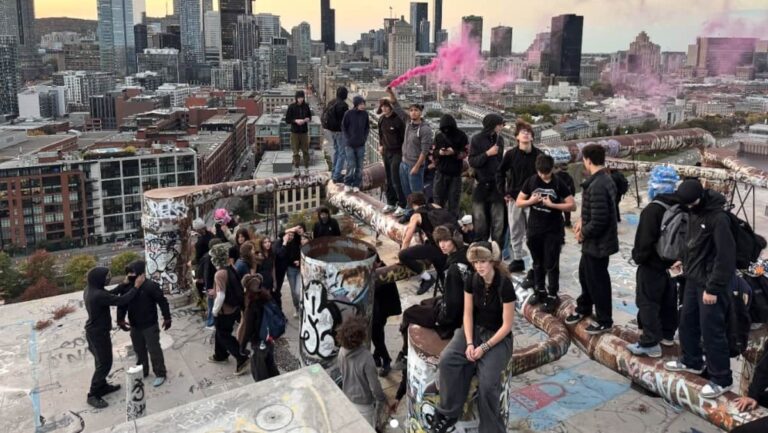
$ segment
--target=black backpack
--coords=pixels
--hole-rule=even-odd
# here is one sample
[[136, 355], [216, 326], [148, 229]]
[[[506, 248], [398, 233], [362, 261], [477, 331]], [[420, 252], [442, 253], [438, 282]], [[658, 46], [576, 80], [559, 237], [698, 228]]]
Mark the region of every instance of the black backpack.
[[444, 208], [437, 207], [428, 203], [427, 205], [418, 210], [422, 217], [422, 221], [420, 228], [431, 243], [435, 243], [432, 237], [433, 232], [436, 227], [441, 225], [448, 226], [452, 232], [460, 229], [455, 215], [451, 212]]
[[768, 278], [762, 275], [756, 276], [744, 275], [743, 278], [749, 285], [752, 291], [752, 298], [749, 310], [752, 323], [768, 323]]
[[335, 131], [340, 130], [341, 126], [335, 114], [335, 109], [339, 101], [335, 100], [327, 104], [321, 115], [321, 124], [323, 128], [328, 130]]
[[621, 196], [625, 195], [629, 189], [629, 183], [624, 174], [619, 171], [612, 171], [611, 176], [616, 186], [618, 195]]
[[747, 349], [751, 324], [750, 307], [752, 296], [752, 292], [749, 284], [739, 276], [735, 274], [727, 291], [730, 298], [727, 317], [727, 335], [729, 346], [729, 355], [733, 358], [743, 354]]
[[227, 266], [227, 284], [225, 292], [225, 303], [231, 307], [240, 308], [244, 307], [244, 290], [240, 279], [236, 271], [232, 266]]
[[733, 234], [736, 247], [736, 269], [743, 270], [749, 268], [750, 264], [756, 261], [759, 257], [761, 252], [766, 246], [766, 239], [754, 232], [749, 223], [741, 219], [736, 215], [731, 212], [727, 211], [730, 222], [731, 230]]

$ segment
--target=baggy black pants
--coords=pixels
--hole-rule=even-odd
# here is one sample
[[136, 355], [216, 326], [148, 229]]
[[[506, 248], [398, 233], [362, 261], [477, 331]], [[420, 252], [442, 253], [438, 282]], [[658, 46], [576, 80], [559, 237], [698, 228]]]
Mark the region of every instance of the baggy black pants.
[[393, 206], [397, 205], [398, 206], [405, 209], [407, 205], [405, 194], [404, 193], [401, 185], [400, 174], [400, 166], [402, 155], [398, 153], [383, 153], [383, 159], [387, 184], [385, 196], [386, 195], [387, 204]]
[[636, 304], [638, 308], [638, 324], [642, 331], [639, 342], [640, 346], [645, 347], [655, 346], [663, 339], [672, 340], [677, 329], [678, 322], [677, 303], [677, 290], [675, 285], [664, 270], [660, 270], [644, 265], [639, 265], [636, 274]]
[[461, 190], [461, 175], [453, 176], [444, 174], [439, 171], [436, 171], [433, 190], [435, 203], [441, 207], [448, 210], [458, 217], [459, 217]]
[[559, 289], [559, 262], [563, 237], [561, 233], [557, 232], [547, 232], [527, 237], [527, 245], [532, 257], [534, 278], [534, 289], [537, 294], [543, 295], [548, 294], [552, 296], [557, 296]]
[[86, 339], [88, 344], [88, 348], [94, 358], [95, 368], [92, 378], [88, 397], [93, 396], [100, 397], [104, 395], [104, 390], [107, 385], [106, 379], [112, 367], [113, 359], [111, 337], [109, 331], [86, 331]]
[[154, 325], [141, 329], [132, 327], [130, 333], [134, 350], [137, 356], [137, 363], [143, 366], [143, 373], [146, 378], [149, 372], [149, 362], [151, 358], [153, 372], [156, 377], [166, 377], [166, 368], [164, 362], [164, 357], [162, 349], [160, 345], [160, 327], [156, 322]]
[[374, 347], [373, 356], [381, 359], [384, 365], [389, 365], [391, 361], [386, 344], [385, 335], [385, 329], [387, 318], [381, 311], [380, 304], [374, 301], [371, 328], [371, 340]]
[[612, 292], [610, 275], [608, 271], [609, 257], [595, 257], [583, 253], [581, 259], [579, 266], [579, 279], [581, 287], [581, 294], [577, 299], [577, 303], [576, 312], [585, 316], [592, 315], [592, 310], [594, 305], [595, 313], [594, 320], [599, 324], [609, 327], [613, 325], [612, 314]]
[[415, 273], [420, 274], [426, 270], [423, 263], [425, 261], [433, 265], [438, 274], [442, 275], [445, 269], [446, 257], [438, 247], [432, 244], [425, 244], [421, 245], [415, 245], [404, 249], [400, 251], [398, 256], [400, 263]]
[[232, 334], [236, 320], [240, 317], [240, 312], [225, 315], [221, 314], [215, 318], [214, 357], [218, 360], [222, 360], [227, 359], [230, 354], [236, 358], [239, 364], [247, 358], [241, 352], [239, 344], [237, 340]]

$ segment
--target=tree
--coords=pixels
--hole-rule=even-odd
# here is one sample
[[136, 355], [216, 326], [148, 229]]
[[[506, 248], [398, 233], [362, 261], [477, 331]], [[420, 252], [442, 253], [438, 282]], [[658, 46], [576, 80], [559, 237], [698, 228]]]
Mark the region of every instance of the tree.
[[646, 119], [638, 129], [638, 132], [646, 132], [655, 131], [661, 128], [661, 126], [660, 122], [656, 119]]
[[8, 300], [18, 297], [21, 293], [25, 286], [22, 280], [21, 274], [14, 268], [12, 260], [5, 252], [0, 251], [0, 298]]
[[143, 257], [136, 253], [131, 251], [122, 253], [112, 258], [110, 269], [112, 276], [125, 275], [125, 267], [130, 263], [134, 261], [143, 259]]
[[68, 291], [75, 291], [83, 289], [86, 286], [87, 280], [86, 281], [88, 271], [96, 266], [98, 262], [95, 256], [89, 255], [78, 255], [71, 258], [65, 266], [65, 278], [68, 285], [70, 286]]
[[44, 278], [51, 282], [55, 282], [57, 279], [57, 272], [55, 268], [56, 264], [56, 260], [54, 256], [45, 250], [37, 250], [27, 258], [27, 260], [21, 265], [20, 270], [28, 284], [32, 285], [36, 284], [38, 280]]
[[605, 97], [614, 97], [614, 90], [612, 84], [608, 82], [593, 82], [590, 87], [590, 89], [594, 95], [601, 95]]
[[18, 299], [18, 301], [26, 301], [59, 295], [61, 293], [59, 287], [54, 283], [50, 281], [45, 277], [41, 277], [37, 282], [27, 288]]
[[526, 113], [519, 116], [519, 119], [524, 121], [527, 123], [532, 124], [534, 123], [533, 119], [531, 115], [527, 113]]

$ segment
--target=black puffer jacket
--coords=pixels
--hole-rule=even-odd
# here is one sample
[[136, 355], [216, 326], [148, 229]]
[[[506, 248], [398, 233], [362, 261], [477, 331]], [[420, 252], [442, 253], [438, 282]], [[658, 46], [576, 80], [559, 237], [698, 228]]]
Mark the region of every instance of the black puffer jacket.
[[[468, 142], [468, 138], [466, 134], [458, 128], [457, 123], [453, 116], [446, 114], [441, 117], [439, 127], [439, 131], [436, 135], [433, 156], [437, 166], [437, 171], [445, 175], [452, 176], [460, 176], [463, 170], [463, 159], [466, 155]], [[451, 155], [440, 155], [440, 149], [452, 148], [455, 153]]]
[[582, 233], [584, 239], [582, 243], [582, 252], [591, 256], [601, 258], [607, 257], [619, 251], [617, 231], [617, 222], [615, 201], [616, 193], [616, 186], [607, 170], [603, 169], [591, 176], [582, 183], [583, 192], [582, 197]]
[[[494, 132], [495, 125], [503, 123], [503, 118], [499, 115], [490, 114], [483, 121], [484, 129], [480, 132], [474, 135], [471, 140], [469, 154], [469, 165], [473, 168], [477, 185], [473, 192], [472, 197], [473, 201], [478, 202], [484, 202], [504, 199], [502, 191], [499, 187], [496, 177], [503, 159], [504, 147], [504, 141], [502, 137]], [[494, 156], [488, 156], [485, 152], [498, 143], [500, 147], [498, 154]]]
[[725, 292], [736, 270], [735, 258], [736, 245], [730, 226], [730, 221], [724, 210], [726, 199], [722, 194], [711, 190], [705, 190], [700, 204], [691, 209], [686, 256], [683, 261], [683, 268], [686, 275], [690, 280], [705, 284], [707, 293], [717, 295]]
[[[632, 258], [636, 264], [650, 267], [658, 271], [663, 272], [674, 263], [660, 259], [656, 249], [656, 245], [661, 235], [661, 226], [664, 214], [666, 210], [661, 204], [651, 202], [645, 207], [641, 213], [636, 233], [634, 246], [632, 252]], [[654, 201], [657, 200], [671, 206], [680, 202], [675, 194], [662, 194], [655, 197]]]

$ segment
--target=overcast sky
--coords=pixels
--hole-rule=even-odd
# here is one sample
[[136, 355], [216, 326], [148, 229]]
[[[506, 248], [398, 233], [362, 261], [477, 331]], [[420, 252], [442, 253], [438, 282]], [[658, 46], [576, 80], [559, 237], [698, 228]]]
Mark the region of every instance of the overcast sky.
[[[552, 16], [565, 13], [576, 13], [584, 16], [583, 52], [608, 52], [625, 49], [638, 33], [644, 29], [665, 51], [685, 51], [688, 44], [693, 43], [696, 36], [754, 36], [768, 39], [768, 2], [764, 0], [539, 0], [531, 1], [509, 0], [443, 0], [443, 26], [452, 36], [458, 28], [462, 16], [474, 14], [484, 17], [484, 48], [490, 45], [490, 28], [500, 25], [513, 26], [513, 50], [519, 52], [526, 49], [537, 32], [548, 30]], [[336, 9], [336, 41], [355, 42], [362, 32], [382, 27], [383, 19], [390, 16], [390, 6], [395, 17], [402, 15], [409, 21], [410, 0], [331, 0], [332, 7]], [[255, 13], [266, 12], [280, 15], [282, 27], [288, 29], [304, 20], [311, 25], [313, 39], [320, 40], [320, 0], [255, 0]], [[65, 16], [96, 19], [96, 0], [35, 0], [37, 17]], [[163, 16], [166, 9], [173, 12], [173, 0], [145, 0], [148, 16]], [[429, 20], [433, 19], [433, 1], [429, 0]]]

